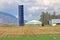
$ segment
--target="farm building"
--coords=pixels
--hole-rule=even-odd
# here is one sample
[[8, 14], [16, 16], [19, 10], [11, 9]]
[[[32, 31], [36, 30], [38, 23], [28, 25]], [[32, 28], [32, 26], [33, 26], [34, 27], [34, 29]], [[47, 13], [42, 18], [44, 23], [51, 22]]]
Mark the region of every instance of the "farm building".
[[60, 19], [53, 19], [49, 21], [49, 24], [53, 26], [58, 25], [59, 24], [60, 26]]
[[17, 20], [18, 19], [14, 16], [8, 13], [2, 12], [0, 12], [0, 25], [18, 25]]
[[31, 20], [33, 21], [29, 21], [24, 24], [30, 24], [28, 25], [36, 24], [34, 25], [38, 24], [36, 25], [42, 25], [42, 22], [37, 20]]

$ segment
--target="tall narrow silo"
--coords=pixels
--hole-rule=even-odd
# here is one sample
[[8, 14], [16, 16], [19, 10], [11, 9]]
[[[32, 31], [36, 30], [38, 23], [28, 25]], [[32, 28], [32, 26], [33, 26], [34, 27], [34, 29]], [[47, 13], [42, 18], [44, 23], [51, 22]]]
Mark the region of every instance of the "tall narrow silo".
[[19, 11], [19, 26], [24, 26], [24, 9], [23, 5], [18, 5]]

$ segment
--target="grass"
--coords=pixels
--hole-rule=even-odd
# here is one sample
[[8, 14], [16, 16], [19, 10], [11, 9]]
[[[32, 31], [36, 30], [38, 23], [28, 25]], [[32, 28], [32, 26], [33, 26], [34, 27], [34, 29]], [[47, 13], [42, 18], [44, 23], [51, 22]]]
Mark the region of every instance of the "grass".
[[[16, 26], [11, 26], [13, 27], [6, 25], [8, 26], [2, 26], [4, 27], [0, 26], [0, 40], [60, 40], [60, 25], [54, 26], [55, 27], [51, 26], [43, 26], [45, 27], [34, 25], [33, 26], [31, 25], [32, 26], [28, 25], [22, 27]], [[20, 36], [23, 35], [25, 36]], [[39, 34], [39, 35], [38, 36], [38, 34]]]
[[12, 37], [0, 37], [0, 40], [60, 40], [60, 35], [56, 34], [57, 35], [46, 34], [42, 35], [44, 34], [40, 35], [28, 36], [27, 35], [20, 37], [22, 36]]

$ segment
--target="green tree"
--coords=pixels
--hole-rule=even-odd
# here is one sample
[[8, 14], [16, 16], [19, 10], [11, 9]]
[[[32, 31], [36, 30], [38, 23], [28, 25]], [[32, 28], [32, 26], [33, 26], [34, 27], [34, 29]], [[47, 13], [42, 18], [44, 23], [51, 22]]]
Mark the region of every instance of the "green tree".
[[54, 11], [52, 15], [52, 19], [56, 19], [57, 17], [56, 16], [56, 12]]
[[44, 25], [45, 19], [45, 14], [46, 13], [42, 12], [41, 17], [41, 19], [40, 19]]
[[51, 18], [50, 14], [47, 12], [45, 14], [46, 18], [45, 16], [46, 20], [45, 18], [46, 22], [45, 20], [46, 24], [49, 24], [49, 21]]
[[42, 12], [41, 17], [41, 19], [42, 23], [47, 25], [48, 23], [49, 25], [49, 22], [52, 18], [50, 14], [51, 13], [46, 12]]
[[60, 15], [56, 15], [57, 19], [60, 19]]

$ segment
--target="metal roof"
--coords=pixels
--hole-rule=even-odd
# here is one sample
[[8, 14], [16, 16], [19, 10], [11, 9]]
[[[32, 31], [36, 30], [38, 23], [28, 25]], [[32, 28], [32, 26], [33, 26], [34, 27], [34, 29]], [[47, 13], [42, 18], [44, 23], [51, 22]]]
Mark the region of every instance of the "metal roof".
[[33, 21], [29, 21], [24, 24], [42, 24], [42, 22], [37, 20], [31, 20]]

